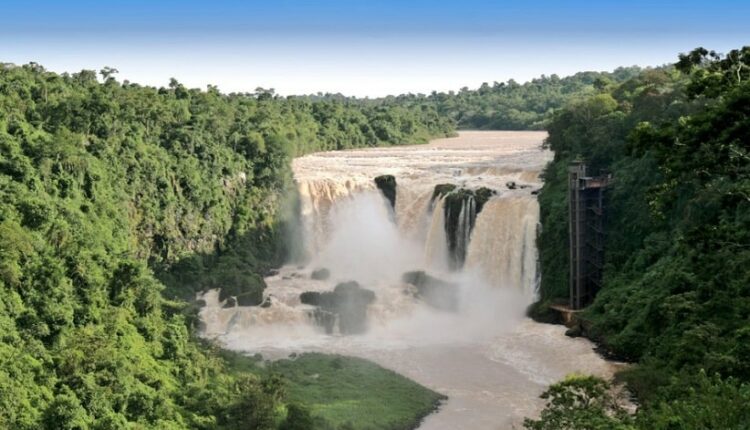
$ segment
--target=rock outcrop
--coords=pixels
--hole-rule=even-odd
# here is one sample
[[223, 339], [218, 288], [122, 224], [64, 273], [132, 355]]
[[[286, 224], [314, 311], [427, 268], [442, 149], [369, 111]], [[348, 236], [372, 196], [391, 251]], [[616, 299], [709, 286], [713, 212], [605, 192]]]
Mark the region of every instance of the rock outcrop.
[[324, 268], [318, 268], [320, 269], [315, 269], [311, 274], [311, 279], [316, 280], [326, 280], [330, 278], [330, 272], [328, 269]]
[[327, 333], [333, 333], [337, 321], [340, 334], [357, 334], [364, 333], [367, 329], [367, 307], [376, 299], [373, 291], [363, 288], [355, 281], [338, 284], [333, 291], [325, 292], [305, 292], [300, 295], [300, 301], [304, 304], [312, 305], [318, 308], [311, 314], [317, 324], [325, 328]]
[[422, 271], [413, 271], [403, 274], [402, 279], [404, 282], [414, 286], [417, 291], [416, 297], [420, 299], [425, 303], [437, 309], [449, 311], [456, 311], [458, 307], [458, 285], [453, 283], [447, 282], [431, 276]]
[[489, 199], [496, 194], [494, 190], [484, 187], [473, 190], [458, 187], [453, 184], [440, 184], [435, 186], [432, 197], [433, 203], [438, 198], [444, 198], [445, 229], [450, 259], [449, 263], [452, 269], [460, 269], [463, 265], [466, 257], [466, 253], [471, 232], [475, 224], [477, 216]]
[[392, 175], [382, 175], [375, 178], [374, 180], [377, 187], [383, 194], [390, 203], [391, 207], [395, 209], [396, 200], [397, 194], [397, 183], [395, 177]]

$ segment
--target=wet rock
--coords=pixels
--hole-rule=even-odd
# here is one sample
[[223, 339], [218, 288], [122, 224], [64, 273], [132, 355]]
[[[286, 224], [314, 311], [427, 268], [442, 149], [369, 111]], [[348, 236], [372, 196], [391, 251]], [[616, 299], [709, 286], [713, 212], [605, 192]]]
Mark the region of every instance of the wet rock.
[[510, 181], [506, 182], [506, 187], [510, 190], [514, 190], [517, 188], [517, 184], [513, 181]]
[[271, 296], [267, 296], [260, 305], [261, 308], [268, 308], [272, 306], [272, 300]]
[[497, 191], [484, 187], [474, 190], [463, 188], [457, 188], [451, 184], [443, 184], [435, 187], [433, 198], [437, 196], [444, 196], [444, 208], [445, 229], [450, 258], [451, 269], [460, 269], [464, 264], [470, 234], [474, 227], [477, 215], [490, 198], [495, 195]]
[[319, 326], [324, 328], [326, 334], [333, 334], [334, 329], [336, 321], [336, 314], [332, 312], [324, 310], [318, 308], [311, 312], [312, 317], [315, 323]]
[[448, 311], [456, 311], [458, 306], [458, 285], [432, 277], [423, 271], [414, 271], [405, 273], [402, 277], [403, 282], [407, 283], [416, 287], [417, 291], [416, 297], [420, 299], [425, 303], [437, 309]]
[[375, 295], [373, 291], [361, 288], [357, 282], [352, 281], [337, 285], [334, 290], [334, 294], [336, 298], [339, 317], [339, 331], [343, 334], [355, 334], [364, 333], [367, 328], [367, 308], [371, 303], [375, 301]]
[[356, 334], [365, 332], [367, 328], [367, 307], [376, 299], [373, 291], [362, 288], [355, 280], [338, 284], [333, 291], [325, 292], [305, 292], [300, 295], [300, 301], [304, 304], [312, 305], [318, 307], [312, 316], [317, 324], [325, 328], [327, 333], [332, 333], [337, 321], [340, 334]]
[[249, 292], [247, 293], [240, 294], [236, 296], [237, 304], [240, 306], [254, 306], [259, 305], [263, 302], [262, 293], [259, 295], [254, 292]]
[[539, 194], [541, 190], [539, 189], [534, 189], [536, 190], [532, 190], [531, 193], [533, 195], [537, 195]]
[[326, 280], [330, 278], [330, 272], [328, 269], [324, 268], [320, 268], [315, 270], [311, 273], [311, 279], [316, 280]]
[[262, 303], [263, 297], [263, 292], [266, 287], [265, 281], [259, 274], [253, 273], [239, 275], [227, 272], [219, 282], [222, 286], [219, 292], [219, 301], [223, 301], [233, 296], [241, 306], [252, 306]]
[[454, 191], [458, 187], [454, 184], [445, 183], [447, 184], [439, 184], [435, 186], [431, 199], [433, 201], [440, 197], [444, 196]]
[[498, 193], [494, 190], [486, 187], [482, 187], [474, 191], [474, 195], [476, 202], [477, 214], [481, 211], [489, 199]]
[[396, 200], [397, 192], [397, 183], [395, 177], [392, 175], [381, 175], [374, 179], [376, 186], [382, 193], [390, 203], [391, 207], [395, 209]]
[[321, 300], [321, 292], [315, 292], [307, 291], [300, 294], [299, 298], [301, 303], [310, 305], [315, 306], [320, 306]]
[[232, 308], [237, 306], [237, 301], [235, 297], [231, 296], [227, 298], [226, 301], [222, 307], [225, 308]]
[[581, 326], [579, 325], [581, 324], [576, 324], [567, 330], [566, 329], [565, 335], [573, 338], [580, 337], [583, 335], [583, 331]]
[[195, 301], [195, 306], [199, 308], [205, 307], [206, 305], [206, 301], [203, 299], [199, 299]]

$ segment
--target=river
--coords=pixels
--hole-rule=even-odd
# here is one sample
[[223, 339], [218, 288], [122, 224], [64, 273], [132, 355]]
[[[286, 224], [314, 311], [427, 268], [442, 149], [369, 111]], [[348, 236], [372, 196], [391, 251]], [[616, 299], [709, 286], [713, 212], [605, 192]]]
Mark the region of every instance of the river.
[[[206, 327], [204, 335], [218, 339], [225, 347], [275, 358], [306, 351], [337, 353], [369, 359], [450, 397], [449, 401], [422, 422], [421, 429], [499, 429], [520, 428], [524, 417], [537, 415], [545, 403], [538, 396], [552, 383], [574, 372], [610, 377], [618, 366], [599, 357], [588, 340], [564, 337], [565, 327], [535, 323], [524, 316], [525, 307], [534, 300], [539, 279], [535, 241], [540, 213], [535, 193], [541, 186], [539, 173], [553, 155], [541, 147], [545, 132], [487, 132], [467, 131], [454, 138], [437, 139], [425, 145], [324, 152], [294, 159], [293, 170], [300, 197], [298, 241], [304, 263], [290, 264], [266, 279], [271, 306], [222, 308], [215, 291], [208, 293], [201, 315]], [[312, 306], [300, 303], [299, 294], [306, 291], [330, 291], [339, 282], [353, 280], [376, 293], [376, 300], [366, 309], [367, 333], [354, 335], [328, 334], [311, 319]], [[405, 272], [420, 270], [455, 287], [455, 312], [430, 307], [402, 277]], [[450, 206], [448, 197], [433, 194], [438, 184], [452, 184], [467, 191], [487, 187], [495, 192], [483, 206], [478, 193], [462, 199], [458, 206]], [[394, 208], [376, 187], [374, 177], [393, 174], [397, 182]], [[329, 270], [330, 279], [311, 280], [311, 272], [320, 268]], [[451, 229], [446, 227], [449, 219], [456, 221]]]

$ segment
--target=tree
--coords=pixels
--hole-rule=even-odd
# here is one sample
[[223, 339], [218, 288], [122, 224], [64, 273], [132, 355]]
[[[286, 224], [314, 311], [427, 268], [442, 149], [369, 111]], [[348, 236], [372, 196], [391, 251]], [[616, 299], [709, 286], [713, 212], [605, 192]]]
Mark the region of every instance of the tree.
[[314, 421], [308, 408], [298, 404], [292, 403], [287, 406], [287, 416], [280, 428], [282, 430], [308, 430], [314, 428]]
[[103, 79], [106, 81], [115, 74], [116, 74], [120, 72], [115, 68], [109, 67], [107, 66], [100, 70], [100, 73]]
[[620, 406], [611, 392], [611, 387], [606, 381], [593, 376], [571, 375], [562, 381], [551, 386], [540, 396], [548, 401], [538, 420], [528, 419], [524, 420], [524, 427], [530, 430], [626, 430], [635, 429], [630, 418], [624, 409]]

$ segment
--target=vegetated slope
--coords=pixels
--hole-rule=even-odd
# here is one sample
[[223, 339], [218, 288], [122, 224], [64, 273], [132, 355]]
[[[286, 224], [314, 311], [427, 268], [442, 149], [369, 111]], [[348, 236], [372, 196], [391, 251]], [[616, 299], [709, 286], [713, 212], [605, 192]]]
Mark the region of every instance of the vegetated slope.
[[[604, 287], [583, 316], [590, 324], [590, 334], [616, 355], [637, 361], [639, 365], [622, 375], [639, 395], [642, 407], [632, 425], [650, 429], [746, 428], [750, 420], [750, 198], [750, 47], [721, 56], [699, 49], [682, 56], [674, 67], [648, 71], [621, 84], [608, 86], [589, 98], [570, 104], [551, 120], [547, 144], [556, 157], [544, 172], [545, 185], [539, 197], [543, 228], [539, 241], [542, 276], [541, 302], [531, 312], [542, 318], [545, 303], [567, 296], [567, 165], [576, 155], [583, 155], [594, 174], [602, 169], [612, 172], [616, 183], [609, 194]], [[551, 394], [559, 400], [566, 397], [560, 394], [571, 387], [579, 390], [594, 387], [586, 381]], [[576, 404], [562, 402], [552, 405], [553, 410]]]
[[354, 101], [283, 99], [261, 90], [253, 94], [223, 95], [211, 86], [207, 91], [188, 89], [173, 80], [167, 88], [151, 88], [114, 80], [112, 69], [103, 69], [103, 84], [92, 71], [60, 76], [34, 64], [21, 67], [0, 64], [0, 428], [27, 429], [50, 428], [268, 428], [276, 426], [284, 410], [281, 384], [273, 378], [261, 380], [251, 372], [230, 371], [225, 361], [191, 337], [196, 312], [182, 300], [199, 289], [220, 286], [256, 298], [264, 286], [259, 272], [279, 261], [279, 196], [287, 181], [289, 158], [309, 151], [424, 142], [431, 136], [448, 134], [453, 128], [430, 107], [358, 104]]

